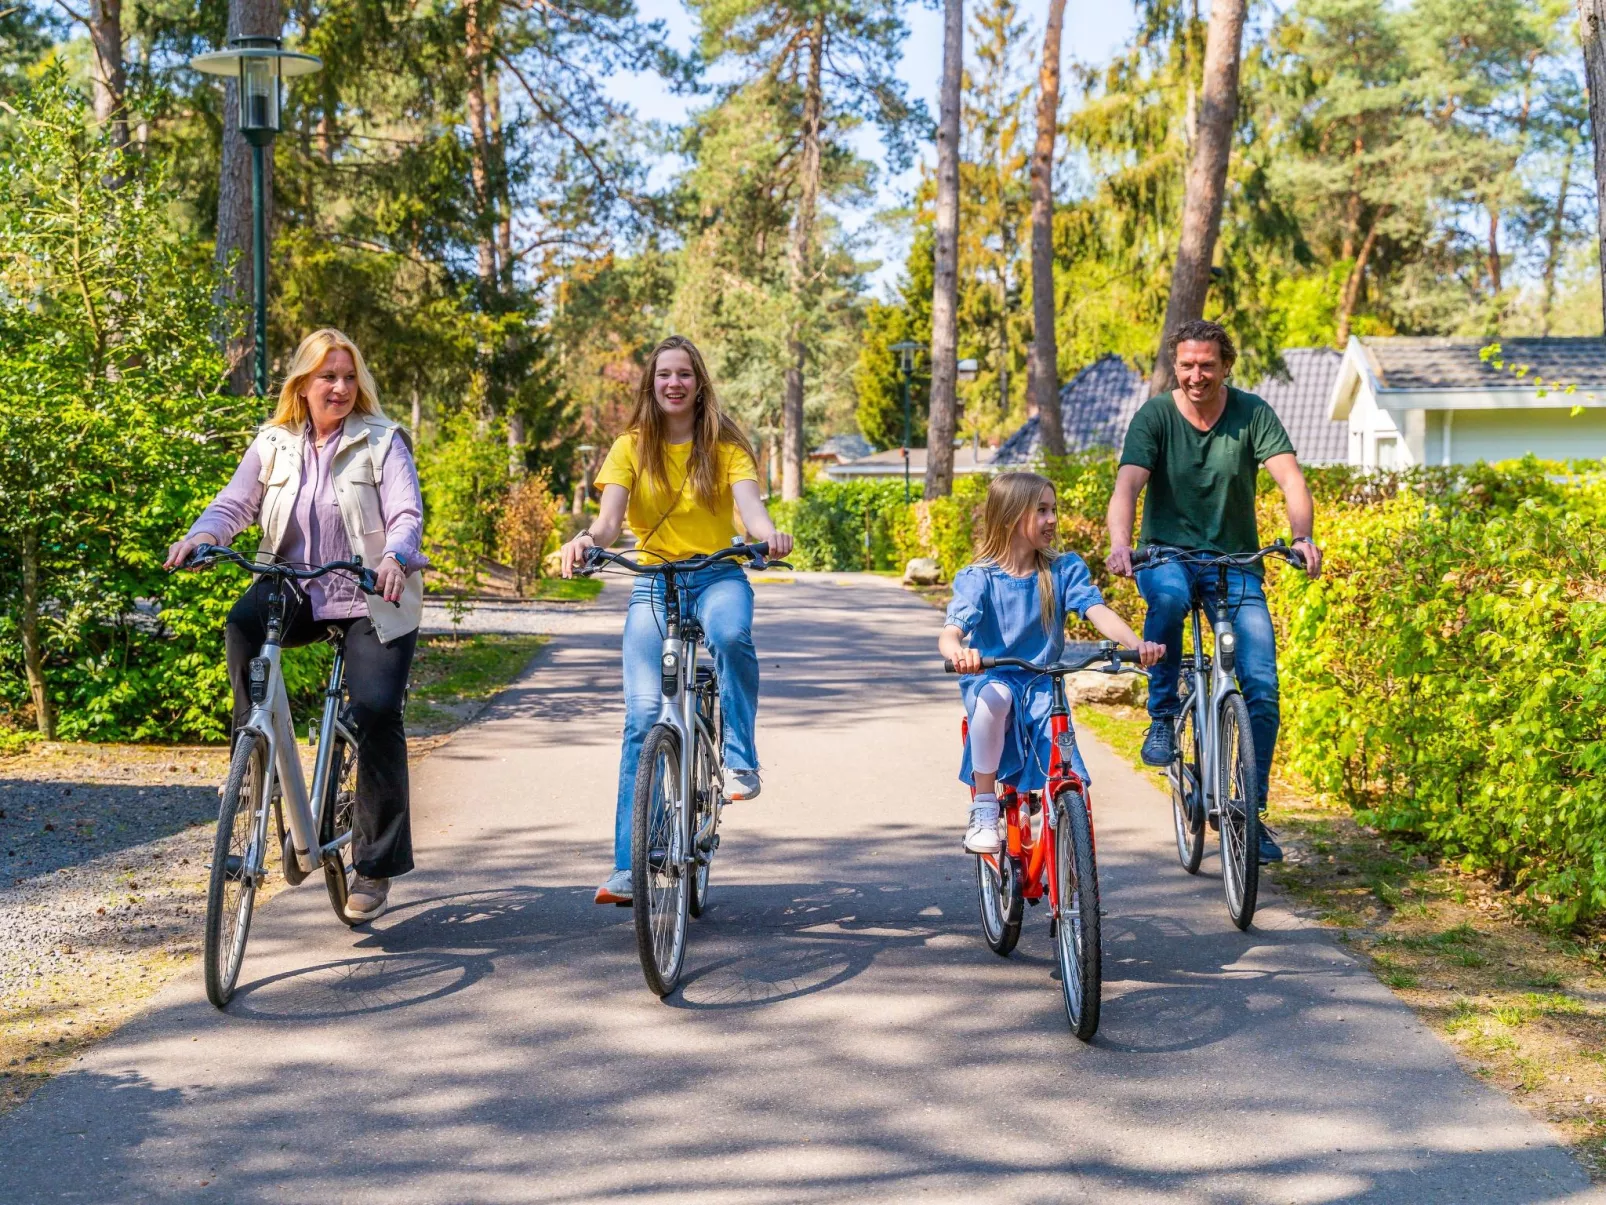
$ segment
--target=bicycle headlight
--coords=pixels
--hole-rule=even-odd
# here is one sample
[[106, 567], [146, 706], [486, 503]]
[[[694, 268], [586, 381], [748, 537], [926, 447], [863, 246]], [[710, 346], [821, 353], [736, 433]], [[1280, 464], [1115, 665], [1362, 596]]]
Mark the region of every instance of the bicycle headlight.
[[1225, 633], [1220, 636], [1219, 641], [1220, 647], [1223, 652], [1229, 652], [1234, 649], [1236, 641], [1234, 633]]

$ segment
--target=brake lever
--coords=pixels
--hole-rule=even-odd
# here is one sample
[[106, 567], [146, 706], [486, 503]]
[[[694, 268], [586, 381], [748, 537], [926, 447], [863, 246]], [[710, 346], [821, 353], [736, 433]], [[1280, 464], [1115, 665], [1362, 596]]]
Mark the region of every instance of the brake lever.
[[765, 568], [774, 569], [778, 568], [788, 570], [793, 570], [794, 566], [790, 563], [781, 559], [774, 559], [766, 562]]

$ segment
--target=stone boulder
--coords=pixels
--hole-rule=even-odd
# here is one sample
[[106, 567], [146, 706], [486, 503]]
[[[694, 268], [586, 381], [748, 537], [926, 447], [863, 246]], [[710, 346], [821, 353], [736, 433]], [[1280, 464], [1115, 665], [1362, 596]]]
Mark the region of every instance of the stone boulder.
[[904, 585], [933, 586], [940, 584], [942, 580], [940, 564], [934, 559], [927, 557], [912, 558], [907, 564], [902, 579]]
[[1068, 698], [1073, 705], [1079, 703], [1095, 703], [1141, 705], [1146, 698], [1147, 680], [1143, 675], [1130, 673], [1110, 674], [1095, 670], [1084, 670], [1069, 676], [1066, 680]]

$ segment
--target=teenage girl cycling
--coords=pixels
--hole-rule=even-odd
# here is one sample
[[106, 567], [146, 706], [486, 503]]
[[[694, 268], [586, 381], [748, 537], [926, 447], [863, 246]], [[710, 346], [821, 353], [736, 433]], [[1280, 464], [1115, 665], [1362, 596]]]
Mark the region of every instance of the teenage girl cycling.
[[[599, 517], [561, 549], [562, 576], [570, 577], [590, 548], [612, 545], [627, 518], [644, 556], [670, 561], [710, 554], [727, 547], [737, 534], [736, 511], [750, 540], [768, 542], [771, 556], [784, 557], [792, 548], [792, 536], [776, 531], [760, 496], [753, 446], [732, 420], [723, 415], [701, 354], [688, 338], [670, 335], [653, 350], [643, 371], [626, 433], [615, 440], [596, 480], [601, 492]], [[716, 667], [724, 725], [725, 796], [731, 801], [756, 798], [761, 788], [754, 734], [760, 670], [751, 635], [753, 592], [741, 566], [729, 560], [681, 578], [679, 588], [702, 627]], [[664, 628], [663, 583], [657, 576], [637, 580], [627, 614], [622, 647], [626, 712], [616, 807], [614, 871], [595, 893], [597, 904], [631, 902], [630, 870], [633, 793], [642, 743], [658, 713], [661, 695], [659, 662]]]
[[[988, 487], [976, 560], [956, 576], [938, 648], [962, 675], [977, 675], [984, 657], [1013, 657], [1044, 665], [1058, 661], [1064, 652], [1066, 615], [1075, 611], [1107, 638], [1139, 651], [1142, 666], [1152, 666], [1164, 656], [1164, 646], [1140, 639], [1104, 601], [1083, 560], [1074, 553], [1054, 551], [1058, 502], [1052, 482], [1028, 471], [997, 475]], [[1051, 756], [1048, 716], [1052, 692], [1049, 678], [1013, 668], [993, 668], [959, 683], [970, 725], [959, 778], [975, 789], [964, 849], [974, 853], [999, 852], [997, 784], [1000, 779], [1022, 792], [1043, 789]], [[1090, 779], [1078, 749], [1071, 766], [1086, 784]]]

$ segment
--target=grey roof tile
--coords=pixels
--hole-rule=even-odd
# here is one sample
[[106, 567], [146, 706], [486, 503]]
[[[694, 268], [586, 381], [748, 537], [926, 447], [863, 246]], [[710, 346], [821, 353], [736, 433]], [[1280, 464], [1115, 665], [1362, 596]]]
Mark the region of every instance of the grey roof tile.
[[1480, 358], [1481, 348], [1496, 340], [1428, 337], [1378, 337], [1360, 339], [1382, 388], [1417, 390], [1522, 387], [1524, 381], [1513, 374], [1510, 365], [1528, 365], [1528, 383], [1537, 377], [1546, 382], [1577, 385], [1581, 389], [1606, 388], [1606, 338], [1511, 338], [1498, 340], [1506, 367], [1500, 370]]

